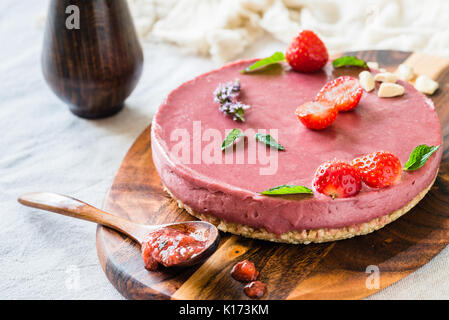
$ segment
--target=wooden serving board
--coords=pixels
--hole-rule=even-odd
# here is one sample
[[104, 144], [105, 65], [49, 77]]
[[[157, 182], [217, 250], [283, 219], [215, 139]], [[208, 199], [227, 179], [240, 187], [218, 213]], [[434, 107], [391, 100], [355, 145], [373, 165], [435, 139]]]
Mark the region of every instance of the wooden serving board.
[[[280, 244], [249, 239], [223, 233], [219, 248], [204, 264], [185, 270], [162, 269], [158, 272], [149, 272], [144, 267], [140, 255], [140, 247], [128, 238], [108, 228], [99, 226], [97, 232], [97, 249], [102, 268], [111, 282], [123, 296], [129, 299], [247, 299], [243, 292], [243, 284], [230, 278], [230, 270], [235, 263], [244, 259], [252, 260], [260, 271], [259, 279], [267, 284], [268, 292], [265, 299], [358, 299], [366, 297], [394, 283], [425, 264], [449, 243], [449, 157], [447, 139], [449, 132], [449, 61], [434, 57], [395, 51], [364, 51], [349, 53], [368, 61], [378, 61], [380, 66], [392, 71], [402, 62], [412, 65], [419, 74], [427, 74], [440, 82], [440, 89], [432, 98], [437, 108], [445, 141], [443, 158], [437, 180], [428, 194], [417, 206], [404, 216], [380, 230], [368, 235], [331, 243], [300, 245]], [[104, 202], [104, 210], [140, 223], [157, 224], [193, 219], [186, 212], [178, 208], [177, 204], [162, 190], [161, 183], [153, 164], [150, 143], [150, 128], [148, 127], [135, 142], [124, 159], [111, 188]], [[380, 273], [380, 287], [371, 289], [366, 284], [370, 274], [366, 272], [369, 265], [378, 266]], [[335, 72], [344, 74], [361, 71], [347, 68]]]

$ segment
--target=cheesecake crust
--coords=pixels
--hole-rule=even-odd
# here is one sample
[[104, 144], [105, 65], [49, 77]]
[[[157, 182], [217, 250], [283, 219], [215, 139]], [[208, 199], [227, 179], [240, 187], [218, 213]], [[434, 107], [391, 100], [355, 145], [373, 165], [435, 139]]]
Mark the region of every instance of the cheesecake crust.
[[421, 201], [431, 188], [435, 181], [436, 177], [431, 184], [419, 193], [407, 204], [403, 207], [391, 213], [360, 224], [339, 228], [328, 228], [304, 230], [300, 231], [294, 230], [283, 233], [279, 235], [271, 233], [264, 229], [257, 229], [241, 224], [234, 223], [222, 220], [211, 215], [200, 213], [195, 211], [174, 196], [166, 186], [163, 186], [164, 190], [175, 200], [180, 208], [184, 209], [191, 215], [199, 219], [214, 224], [219, 230], [250, 238], [275, 242], [295, 244], [303, 244], [327, 242], [346, 239], [361, 235], [365, 235], [380, 229], [399, 218], [410, 210]]

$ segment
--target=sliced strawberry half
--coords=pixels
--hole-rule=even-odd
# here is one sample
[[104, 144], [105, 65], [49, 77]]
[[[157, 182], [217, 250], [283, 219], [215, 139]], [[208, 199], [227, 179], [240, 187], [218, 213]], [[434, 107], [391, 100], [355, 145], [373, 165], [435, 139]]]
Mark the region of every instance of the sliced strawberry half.
[[326, 162], [319, 166], [315, 173], [313, 182], [313, 186], [317, 192], [327, 195], [333, 198], [345, 198], [354, 196], [360, 192], [362, 186], [362, 182], [358, 170], [349, 163], [341, 161], [334, 161], [332, 162]]
[[313, 102], [308, 102], [300, 106], [296, 109], [295, 113], [304, 126], [311, 129], [317, 130], [321, 130], [329, 126], [336, 119], [338, 112], [334, 106], [324, 102], [311, 101]]
[[315, 100], [332, 104], [340, 111], [348, 111], [354, 109], [358, 104], [361, 98], [363, 93], [363, 89], [360, 85], [358, 80], [349, 76], [342, 76], [331, 81], [326, 84], [320, 91], [317, 96]]
[[381, 151], [368, 154], [354, 159], [351, 164], [358, 169], [362, 179], [365, 184], [373, 188], [380, 188], [387, 187], [396, 183], [401, 179], [402, 169], [400, 161], [397, 156], [396, 156], [390, 152]]

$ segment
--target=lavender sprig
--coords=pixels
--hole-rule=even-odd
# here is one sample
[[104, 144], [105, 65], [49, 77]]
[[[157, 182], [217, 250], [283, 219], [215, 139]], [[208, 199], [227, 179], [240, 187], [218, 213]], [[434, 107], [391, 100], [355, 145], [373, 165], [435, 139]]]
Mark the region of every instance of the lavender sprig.
[[214, 92], [214, 101], [220, 104], [219, 110], [225, 114], [233, 116], [233, 120], [237, 121], [245, 122], [244, 114], [244, 110], [248, 109], [250, 106], [244, 104], [236, 100], [240, 93], [241, 86], [238, 78], [233, 82], [229, 82], [224, 85], [220, 83]]
[[234, 83], [232, 82], [228, 82], [228, 83], [224, 85], [220, 83], [214, 92], [215, 99], [214, 100], [219, 103], [223, 104], [227, 102], [231, 102], [239, 95], [241, 87], [238, 78]]

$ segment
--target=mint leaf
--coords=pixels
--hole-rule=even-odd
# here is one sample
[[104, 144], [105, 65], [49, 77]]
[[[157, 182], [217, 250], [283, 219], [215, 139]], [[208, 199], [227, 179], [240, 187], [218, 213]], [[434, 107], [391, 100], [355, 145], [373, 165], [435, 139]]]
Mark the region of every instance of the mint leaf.
[[334, 68], [337, 68], [347, 66], [353, 66], [365, 68], [369, 68], [368, 67], [365, 61], [354, 56], [345, 56], [335, 59], [332, 63]]
[[303, 186], [287, 185], [280, 185], [261, 192], [261, 194], [266, 195], [277, 195], [296, 194], [313, 194], [312, 190], [308, 188]]
[[414, 149], [410, 155], [409, 159], [406, 163], [404, 167], [404, 170], [412, 171], [420, 168], [423, 167], [431, 155], [438, 150], [440, 146], [428, 146], [424, 144], [418, 146]]
[[276, 149], [284, 151], [285, 149], [283, 146], [276, 142], [276, 140], [269, 135], [259, 134], [261, 133], [256, 133], [255, 138], [257, 140], [266, 144], [266, 145]]
[[234, 142], [237, 138], [245, 136], [244, 132], [243, 134], [239, 129], [233, 129], [226, 137], [222, 144], [222, 145], [221, 149], [224, 150], [229, 147], [233, 145]]
[[250, 66], [245, 69], [240, 72], [242, 73], [247, 73], [266, 66], [273, 64], [284, 62], [286, 61], [284, 53], [280, 52], [275, 52], [272, 56], [262, 59], [256, 62]]

